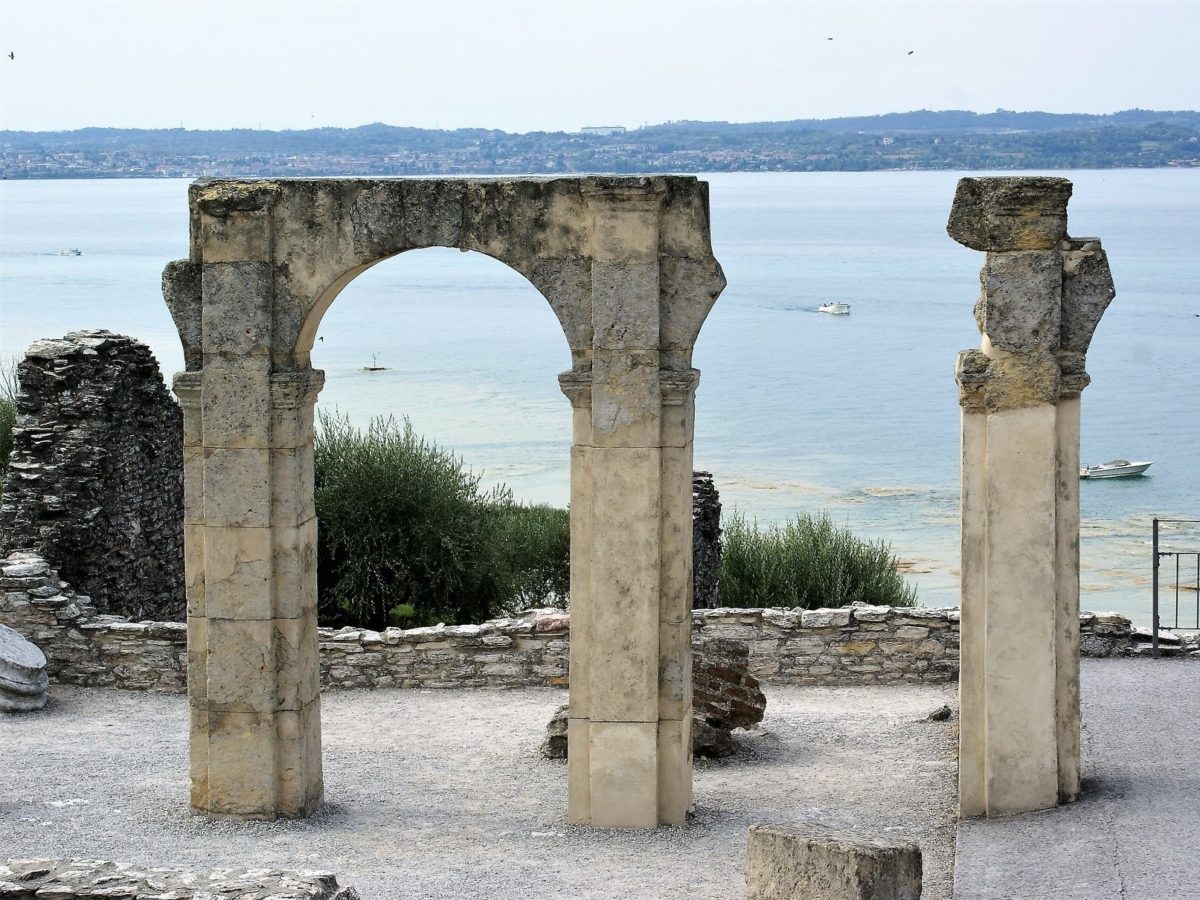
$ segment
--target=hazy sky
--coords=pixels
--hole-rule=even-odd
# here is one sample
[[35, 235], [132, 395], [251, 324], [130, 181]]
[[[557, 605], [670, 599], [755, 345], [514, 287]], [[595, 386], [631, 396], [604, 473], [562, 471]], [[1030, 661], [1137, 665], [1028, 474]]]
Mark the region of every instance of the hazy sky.
[[99, 126], [208, 128], [350, 126], [373, 122], [443, 128], [478, 126], [518, 130], [575, 130], [589, 124], [637, 125], [679, 119], [774, 120], [946, 108], [1108, 112], [1131, 107], [1200, 108], [1200, 0], [1073, 0], [1069, 2], [957, 0], [953, 2], [758, 0], [338, 0], [0, 0], [0, 128], [38, 130]]

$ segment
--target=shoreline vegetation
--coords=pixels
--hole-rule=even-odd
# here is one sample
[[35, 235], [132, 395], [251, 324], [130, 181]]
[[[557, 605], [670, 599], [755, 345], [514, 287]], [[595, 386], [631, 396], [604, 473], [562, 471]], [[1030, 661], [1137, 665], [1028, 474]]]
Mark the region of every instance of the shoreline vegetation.
[[570, 174], [587, 172], [648, 173], [1063, 169], [1200, 167], [1200, 112], [1133, 109], [1104, 115], [1025, 112], [916, 111], [864, 117], [748, 123], [680, 121], [629, 129], [616, 126], [569, 132], [511, 133], [493, 129], [440, 130], [372, 124], [356, 127], [274, 131], [247, 129], [216, 130], [96, 128], [51, 132], [0, 131], [0, 179], [106, 178], [271, 177]]
[[[465, 468], [460, 458], [415, 433], [409, 421], [377, 416], [362, 430], [341, 415], [320, 413], [314, 449], [315, 508], [318, 521], [318, 591], [320, 624], [372, 628], [477, 623], [539, 607], [568, 608], [570, 583], [570, 515], [567, 509], [516, 502], [506, 486], [480, 490], [481, 476]], [[724, 549], [720, 565], [719, 605], [727, 607], [776, 606], [807, 609], [848, 606], [854, 602], [902, 607], [915, 606], [917, 593], [898, 570], [898, 560], [887, 543], [862, 540], [824, 515], [799, 514], [780, 527], [760, 528], [736, 513], [723, 519]]]

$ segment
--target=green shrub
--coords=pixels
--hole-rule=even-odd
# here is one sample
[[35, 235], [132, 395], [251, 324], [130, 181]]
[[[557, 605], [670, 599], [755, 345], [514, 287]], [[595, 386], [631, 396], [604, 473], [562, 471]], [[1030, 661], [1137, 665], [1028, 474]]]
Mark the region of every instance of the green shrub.
[[490, 564], [486, 506], [489, 501], [508, 498], [502, 491], [486, 496], [479, 494], [479, 478], [463, 468], [460, 459], [417, 436], [406, 419], [401, 428], [392, 418], [372, 420], [365, 433], [351, 426], [345, 417], [321, 414], [314, 450], [316, 511], [318, 518], [318, 590], [322, 622], [378, 628], [386, 627], [389, 609], [408, 603], [414, 624], [480, 622], [499, 601], [499, 583]]
[[913, 606], [916, 599], [915, 589], [897, 572], [897, 560], [887, 543], [866, 541], [833, 523], [827, 515], [799, 515], [783, 525], [760, 529], [737, 513], [723, 526], [723, 550], [720, 569], [719, 591], [721, 606], [746, 608], [770, 606], [797, 607], [808, 609], [844, 606], [856, 601], [880, 605]]
[[498, 575], [504, 587], [502, 606], [493, 613], [512, 614], [528, 608], [553, 606], [564, 608], [568, 605], [570, 586], [570, 518], [568, 510], [544, 505], [527, 505], [512, 503], [499, 503], [490, 508], [489, 534]]
[[378, 628], [436, 623], [470, 623], [540, 605], [565, 605], [569, 589], [569, 516], [566, 510], [514, 503], [506, 487], [480, 493], [479, 477], [464, 468], [459, 458], [416, 435], [407, 419], [400, 425], [390, 418], [373, 419], [365, 432], [351, 426], [346, 417], [320, 414], [314, 451], [316, 512], [318, 517], [318, 578], [319, 616], [323, 624]]

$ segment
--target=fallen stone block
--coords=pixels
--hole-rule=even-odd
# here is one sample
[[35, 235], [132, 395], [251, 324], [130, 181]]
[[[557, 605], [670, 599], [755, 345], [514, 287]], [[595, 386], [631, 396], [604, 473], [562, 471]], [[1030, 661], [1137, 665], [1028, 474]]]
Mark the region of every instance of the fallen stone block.
[[[736, 728], [748, 729], [757, 725], [763, 718], [766, 702], [758, 681], [750, 672], [748, 645], [744, 642], [721, 638], [694, 640], [692, 660], [692, 746], [694, 755], [716, 758], [732, 755], [737, 749], [730, 733]], [[564, 704], [557, 709], [547, 727], [547, 736], [540, 750], [546, 758], [567, 759], [568, 706]]]
[[44, 707], [47, 701], [48, 678], [46, 670], [46, 657], [39, 648], [13, 629], [0, 624], [0, 711], [15, 712], [31, 711]]
[[751, 825], [748, 835], [745, 871], [747, 900], [808, 900], [919, 900], [921, 893], [922, 868], [920, 847], [910, 843], [894, 844], [872, 839], [852, 832], [838, 831], [818, 824], [799, 823], [786, 825]]

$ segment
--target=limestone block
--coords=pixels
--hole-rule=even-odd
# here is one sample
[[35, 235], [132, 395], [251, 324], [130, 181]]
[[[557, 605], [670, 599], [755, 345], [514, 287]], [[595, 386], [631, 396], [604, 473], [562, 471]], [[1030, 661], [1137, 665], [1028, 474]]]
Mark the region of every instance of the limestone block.
[[600, 827], [635, 828], [654, 828], [659, 824], [658, 805], [658, 725], [657, 721], [641, 722], [610, 722], [593, 720], [590, 724], [589, 760], [591, 809], [591, 824]]
[[204, 447], [233, 449], [248, 448], [264, 449], [270, 446], [271, 405], [270, 400], [270, 375], [264, 368], [219, 368], [211, 365], [205, 370], [201, 392], [202, 431]]
[[[277, 817], [278, 782], [277, 773], [277, 723], [274, 714], [254, 712], [216, 711], [209, 709], [203, 714], [202, 723], [205, 731], [199, 740], [207, 740], [207, 796], [201, 811], [216, 816], [271, 820]], [[193, 742], [198, 738], [193, 731]]]
[[204, 497], [204, 524], [210, 527], [252, 527], [265, 528], [270, 525], [271, 495], [270, 468], [270, 451], [263, 449], [215, 449], [205, 448], [203, 481]]
[[1097, 325], [1115, 295], [1115, 287], [1105, 252], [1101, 249], [1099, 239], [1082, 239], [1063, 242], [1073, 248], [1062, 252], [1063, 268], [1061, 345], [1064, 350], [1086, 353]]
[[314, 517], [296, 527], [278, 526], [270, 529], [272, 570], [273, 614], [275, 618], [299, 618], [315, 614], [317, 604], [316, 581], [318, 520]]
[[690, 444], [682, 448], [662, 448], [661, 484], [662, 500], [660, 539], [660, 620], [666, 622], [686, 622], [690, 625], [693, 600], [693, 536], [692, 449]]
[[920, 848], [911, 843], [889, 843], [852, 832], [839, 831], [815, 824], [802, 823], [790, 825], [751, 825], [748, 834], [745, 871], [747, 900], [792, 900], [796, 898], [819, 898], [823, 900], [920, 900], [922, 869]]
[[660, 342], [659, 327], [659, 304], [658, 267], [656, 263], [621, 260], [595, 261], [592, 265], [592, 294], [593, 348], [600, 350], [657, 350]]
[[272, 621], [212, 619], [207, 620], [208, 659], [206, 668], [208, 709], [239, 713], [269, 714], [276, 708], [276, 675]]
[[658, 725], [657, 772], [658, 788], [658, 824], [681, 826], [685, 824], [687, 813], [692, 804], [692, 784], [693, 744], [692, 735], [693, 717], [688, 714], [677, 720], [661, 720]]
[[237, 620], [265, 620], [273, 617], [273, 602], [270, 588], [273, 568], [272, 529], [255, 527], [205, 527], [204, 532], [203, 565], [205, 615], [212, 619]]
[[568, 783], [568, 796], [567, 817], [569, 822], [577, 824], [586, 824], [592, 822], [591, 789], [591, 723], [588, 719], [572, 716], [567, 721]]
[[660, 545], [660, 481], [661, 451], [657, 449], [595, 449], [591, 450], [593, 479], [591, 613], [590, 690], [590, 719], [614, 722], [652, 722], [657, 720], [658, 649]]
[[975, 313], [978, 325], [994, 347], [1010, 352], [1057, 349], [1059, 343], [1061, 316], [1062, 258], [1057, 250], [989, 253], [980, 275], [982, 291]]
[[271, 520], [273, 526], [299, 526], [315, 517], [314, 485], [314, 465], [313, 446], [309, 444], [301, 447], [270, 450]]
[[1072, 192], [1072, 183], [1065, 178], [1020, 176], [1012, 177], [962, 178], [958, 183], [947, 227], [948, 234], [956, 241], [970, 248], [983, 251], [1047, 250], [1055, 247], [1067, 234], [1067, 204]]
[[565, 256], [538, 259], [529, 275], [532, 283], [547, 300], [557, 317], [572, 351], [591, 350], [593, 342], [593, 328], [591, 312], [591, 258], [586, 256]]
[[590, 443], [596, 447], [658, 447], [661, 443], [662, 400], [657, 352], [635, 351], [597, 351], [593, 356], [591, 401], [592, 425]]
[[272, 293], [272, 265], [266, 262], [206, 262], [202, 271], [203, 297], [203, 352], [207, 379], [209, 364], [216, 361], [240, 367], [262, 368], [262, 362], [270, 355], [272, 305], [268, 301]]

